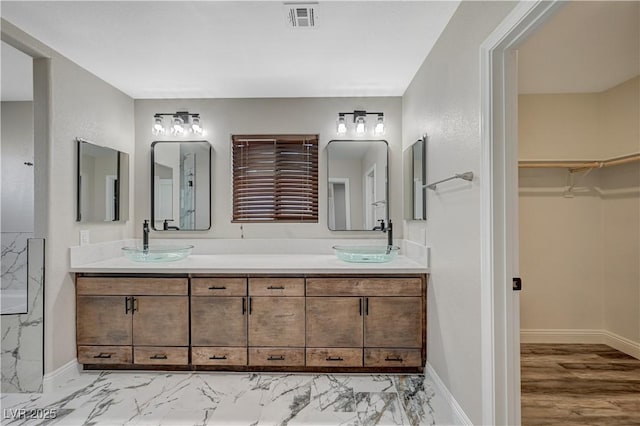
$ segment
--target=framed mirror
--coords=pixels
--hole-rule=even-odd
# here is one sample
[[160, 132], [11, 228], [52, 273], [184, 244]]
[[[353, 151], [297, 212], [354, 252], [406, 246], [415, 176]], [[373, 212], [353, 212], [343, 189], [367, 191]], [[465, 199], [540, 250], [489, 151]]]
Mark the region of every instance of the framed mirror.
[[372, 230], [379, 225], [380, 220], [388, 221], [388, 143], [383, 140], [332, 140], [327, 144], [328, 208], [328, 226], [331, 231], [359, 231]]
[[152, 143], [151, 160], [151, 223], [154, 230], [159, 231], [203, 231], [211, 228], [211, 155], [212, 149], [210, 143], [206, 141], [157, 141]]
[[410, 220], [426, 220], [426, 176], [426, 135], [415, 142], [404, 152], [405, 188], [404, 194], [405, 202], [405, 219]]
[[80, 138], [76, 138], [77, 146], [77, 196], [76, 221], [81, 222], [108, 222], [127, 221], [129, 217], [129, 155], [111, 148], [100, 146]]

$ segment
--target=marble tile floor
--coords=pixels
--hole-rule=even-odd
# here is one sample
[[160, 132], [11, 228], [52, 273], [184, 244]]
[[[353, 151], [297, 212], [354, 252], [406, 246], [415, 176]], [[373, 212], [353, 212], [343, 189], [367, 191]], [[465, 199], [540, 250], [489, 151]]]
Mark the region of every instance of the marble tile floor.
[[[83, 372], [80, 376], [70, 379], [53, 392], [41, 394], [4, 394], [0, 399], [2, 407], [2, 425], [274, 425], [448, 425], [454, 423], [450, 408], [429, 377], [421, 375], [336, 375], [179, 372]], [[55, 419], [27, 419], [15, 417], [52, 415], [55, 409]]]

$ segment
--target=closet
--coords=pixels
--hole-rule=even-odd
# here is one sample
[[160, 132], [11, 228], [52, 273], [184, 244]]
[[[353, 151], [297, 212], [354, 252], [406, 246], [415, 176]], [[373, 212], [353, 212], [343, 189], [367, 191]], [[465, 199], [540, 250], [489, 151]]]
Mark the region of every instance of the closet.
[[640, 359], [640, 75], [602, 91], [590, 93], [541, 94], [519, 95], [519, 119], [520, 271], [525, 284], [521, 297], [521, 338], [523, 343], [603, 343]]

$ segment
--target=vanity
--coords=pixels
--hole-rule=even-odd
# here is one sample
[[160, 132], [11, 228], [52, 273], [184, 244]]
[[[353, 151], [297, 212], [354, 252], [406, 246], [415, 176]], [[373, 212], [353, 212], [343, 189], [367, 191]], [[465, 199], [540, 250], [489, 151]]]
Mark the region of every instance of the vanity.
[[[143, 247], [133, 240], [107, 243], [90, 248], [72, 247], [70, 271], [75, 274], [77, 360], [87, 369], [190, 370], [385, 373], [423, 372], [426, 361], [426, 326], [427, 248], [404, 241], [396, 248], [392, 236], [388, 201], [388, 145], [386, 141], [334, 140], [327, 144], [328, 228], [332, 231], [374, 231], [368, 238], [245, 240], [241, 225], [240, 239], [167, 239], [164, 244], [179, 242], [195, 252], [182, 260], [168, 262], [166, 253], [154, 252], [143, 237]], [[205, 141], [152, 143], [151, 228], [158, 232], [207, 231], [211, 225], [211, 145]], [[270, 153], [261, 148], [266, 139], [239, 139], [233, 142], [246, 151], [255, 145], [262, 156]], [[257, 219], [240, 215], [242, 199], [231, 223], [248, 223]], [[250, 177], [237, 178], [240, 199]], [[315, 159], [317, 146], [305, 141], [309, 159]], [[300, 156], [288, 139], [283, 142], [288, 154]], [[385, 236], [382, 244], [372, 237]]]
[[76, 323], [78, 361], [86, 369], [129, 369], [312, 372], [422, 372], [426, 361], [426, 302], [427, 268], [402, 255], [387, 264], [350, 264], [328, 254], [288, 255], [290, 254], [264, 254], [192, 255], [182, 261], [153, 264], [138, 264], [122, 257], [72, 267], [76, 278]]

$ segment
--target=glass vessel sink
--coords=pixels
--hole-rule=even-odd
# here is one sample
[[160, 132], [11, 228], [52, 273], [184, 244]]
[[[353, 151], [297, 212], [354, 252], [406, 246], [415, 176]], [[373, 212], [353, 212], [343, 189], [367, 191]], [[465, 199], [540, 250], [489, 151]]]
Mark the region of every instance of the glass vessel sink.
[[191, 252], [193, 245], [150, 245], [148, 249], [144, 250], [142, 246], [128, 247], [123, 247], [122, 250], [125, 256], [132, 261], [141, 262], [166, 262], [177, 261], [186, 258]]
[[332, 247], [337, 257], [343, 261], [357, 263], [382, 263], [392, 261], [397, 255], [399, 250], [399, 246], [387, 246], [383, 245], [377, 246], [343, 246], [337, 245]]

